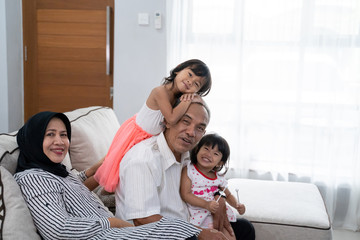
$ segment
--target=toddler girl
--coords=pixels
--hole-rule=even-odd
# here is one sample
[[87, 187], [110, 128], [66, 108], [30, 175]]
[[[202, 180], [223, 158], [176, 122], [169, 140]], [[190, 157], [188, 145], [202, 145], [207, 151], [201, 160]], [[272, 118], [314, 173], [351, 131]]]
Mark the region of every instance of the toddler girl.
[[[215, 213], [219, 206], [218, 202], [215, 201], [214, 194], [217, 195], [219, 190], [225, 191], [226, 202], [236, 209], [241, 215], [245, 213], [245, 205], [238, 203], [236, 199], [227, 188], [227, 182], [224, 176], [228, 168], [227, 164], [224, 175], [219, 173], [228, 161], [230, 150], [228, 144], [224, 138], [216, 134], [208, 134], [203, 137], [195, 148], [191, 151], [191, 161], [182, 170], [180, 191], [182, 199], [187, 203], [190, 215], [190, 222], [195, 225], [205, 228], [213, 228], [213, 219], [211, 213]], [[236, 217], [231, 208], [227, 207], [227, 214], [229, 221], [234, 222], [236, 221]], [[230, 239], [234, 238], [226, 231], [223, 233]]]
[[[192, 101], [199, 101], [201, 96], [207, 95], [210, 91], [212, 82], [210, 72], [206, 64], [201, 61], [196, 59], [191, 59], [180, 64], [171, 71], [169, 77], [165, 78], [163, 84], [153, 89], [139, 112], [134, 116], [126, 121], [121, 125], [114, 138], [103, 163], [94, 176], [95, 180], [108, 192], [114, 192], [119, 180], [119, 170], [120, 162], [128, 150], [133, 146], [141, 141], [158, 134], [164, 130], [163, 123], [164, 117], [169, 124], [176, 123], [186, 112]], [[176, 107], [172, 108], [178, 99], [180, 102]]]

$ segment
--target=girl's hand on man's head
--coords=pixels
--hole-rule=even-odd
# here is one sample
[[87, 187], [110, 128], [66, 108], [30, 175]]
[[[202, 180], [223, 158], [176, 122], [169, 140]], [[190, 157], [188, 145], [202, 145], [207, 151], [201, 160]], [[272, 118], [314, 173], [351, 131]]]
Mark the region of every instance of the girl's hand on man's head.
[[205, 105], [205, 103], [202, 97], [197, 94], [195, 94], [192, 99], [191, 101], [197, 103], [202, 103], [200, 104]]
[[195, 93], [185, 93], [187, 94], [183, 94], [180, 98], [180, 101], [186, 102], [187, 101], [192, 101], [197, 94]]

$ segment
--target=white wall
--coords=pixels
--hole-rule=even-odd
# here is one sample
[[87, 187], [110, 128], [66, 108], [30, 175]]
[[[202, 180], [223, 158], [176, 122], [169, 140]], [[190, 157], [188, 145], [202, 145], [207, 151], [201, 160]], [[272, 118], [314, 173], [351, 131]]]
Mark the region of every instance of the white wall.
[[[145, 101], [152, 88], [159, 85], [164, 77], [167, 76], [166, 67], [166, 32], [165, 28], [166, 20], [165, 16], [166, 4], [166, 0], [115, 0], [115, 14], [114, 71], [114, 109], [118, 117], [120, 123], [121, 123], [136, 113]], [[142, 26], [138, 24], [138, 13], [148, 13], [150, 17], [150, 24], [146, 26]], [[154, 28], [154, 15], [157, 10], [163, 15], [162, 28], [159, 30]]]
[[8, 132], [16, 130], [23, 124], [23, 88], [22, 53], [22, 37], [21, 0], [0, 0], [0, 132]]
[[8, 119], [8, 93], [7, 88], [8, 90], [7, 77], [7, 60], [6, 37], [6, 25], [5, 4], [5, 0], [0, 0], [0, 132], [7, 132], [9, 128]]
[[[163, 78], [168, 75], [166, 68], [166, 33], [165, 29], [166, 19], [165, 15], [166, 5], [166, 0], [115, 0], [114, 51], [114, 109], [121, 123], [138, 111], [146, 99], [151, 89], [160, 84]], [[0, 132], [10, 132], [18, 129], [23, 123], [23, 78], [22, 55], [22, 39], [21, 0], [0, 0]], [[159, 30], [155, 29], [154, 24], [154, 15], [157, 10], [163, 14], [163, 27]], [[145, 26], [138, 25], [138, 13], [148, 13], [150, 17], [149, 25]]]

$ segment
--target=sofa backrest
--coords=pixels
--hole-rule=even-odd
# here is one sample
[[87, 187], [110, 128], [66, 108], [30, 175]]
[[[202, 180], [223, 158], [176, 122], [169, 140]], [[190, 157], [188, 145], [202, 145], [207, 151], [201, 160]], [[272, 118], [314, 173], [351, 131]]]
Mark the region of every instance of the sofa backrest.
[[86, 169], [93, 165], [103, 157], [105, 156], [120, 125], [114, 112], [113, 109], [106, 107], [90, 107], [86, 108], [77, 109], [73, 111], [65, 113], [71, 122], [72, 131], [72, 135], [69, 153], [72, 167], [79, 171]]

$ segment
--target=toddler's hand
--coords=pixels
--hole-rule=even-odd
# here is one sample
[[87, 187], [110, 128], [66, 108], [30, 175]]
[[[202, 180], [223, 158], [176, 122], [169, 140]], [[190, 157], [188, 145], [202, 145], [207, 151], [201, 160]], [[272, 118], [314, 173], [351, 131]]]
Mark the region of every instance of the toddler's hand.
[[207, 204], [207, 208], [211, 213], [215, 213], [219, 207], [219, 203], [215, 201], [209, 201]]
[[237, 203], [236, 208], [236, 209], [240, 215], [243, 215], [245, 213], [246, 209], [244, 204]]

